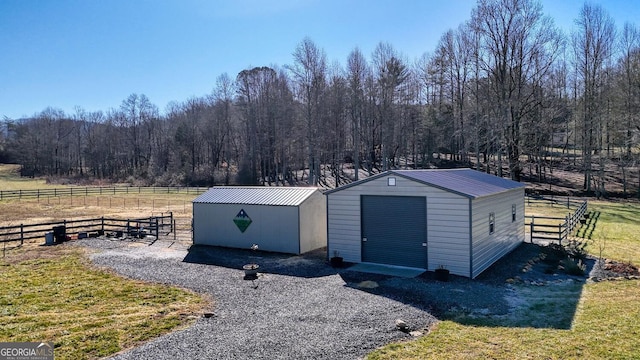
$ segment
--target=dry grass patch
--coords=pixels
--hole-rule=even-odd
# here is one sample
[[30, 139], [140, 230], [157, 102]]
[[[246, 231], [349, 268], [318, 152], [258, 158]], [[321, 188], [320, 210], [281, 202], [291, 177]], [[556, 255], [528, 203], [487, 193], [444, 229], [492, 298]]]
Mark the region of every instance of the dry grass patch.
[[19, 171], [20, 169], [20, 165], [10, 164], [0, 164], [0, 189], [5, 190], [20, 190], [39, 189], [51, 187], [51, 185], [47, 184], [45, 179], [41, 178], [36, 178], [20, 177]]
[[[101, 216], [111, 216], [119, 218], [137, 218], [169, 212], [173, 212], [176, 218], [190, 218], [192, 210], [191, 202], [198, 194], [176, 193], [138, 193], [137, 188], [133, 187], [130, 194], [108, 194], [106, 189], [104, 195], [93, 195], [83, 196], [82, 191], [78, 194], [73, 196], [43, 196], [39, 198], [29, 198], [0, 201], [0, 226], [72, 219]], [[25, 178], [19, 176], [19, 165], [0, 164], [0, 190], [27, 190], [53, 188], [60, 188], [60, 185], [51, 185], [41, 178]], [[67, 188], [71, 186], [63, 186]]]
[[126, 196], [95, 196], [53, 197], [49, 198], [0, 201], [0, 214], [3, 214], [3, 218], [0, 222], [0, 226], [10, 223], [32, 223], [70, 219], [93, 217], [139, 218], [164, 213], [173, 212], [175, 218], [190, 218], [192, 213], [192, 200], [197, 196], [193, 194], [133, 194]]
[[126, 279], [104, 270], [91, 266], [79, 249], [40, 247], [29, 246], [11, 251], [6, 258], [0, 260], [0, 276], [3, 280], [3, 285], [0, 289], [0, 341], [54, 341], [56, 359], [92, 359], [107, 356], [183, 326], [189, 325], [209, 302], [193, 292], [163, 285], [152, 284]]
[[533, 200], [525, 199], [525, 216], [533, 216], [554, 217], [565, 218], [569, 214], [575, 213], [576, 207], [573, 203], [568, 207], [565, 199], [559, 198], [557, 203], [551, 203], [545, 200]]

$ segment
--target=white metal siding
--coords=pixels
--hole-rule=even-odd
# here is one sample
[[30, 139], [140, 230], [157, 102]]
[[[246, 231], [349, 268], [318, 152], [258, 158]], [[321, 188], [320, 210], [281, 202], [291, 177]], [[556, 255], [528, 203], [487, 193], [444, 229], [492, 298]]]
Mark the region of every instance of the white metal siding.
[[[469, 246], [469, 200], [465, 197], [391, 174], [331, 193], [327, 195], [328, 209], [328, 253], [331, 258], [336, 250], [347, 262], [361, 262], [361, 219], [360, 196], [365, 195], [404, 196], [427, 196], [427, 220], [428, 270], [434, 270], [441, 265], [449, 269], [451, 273], [464, 276], [469, 276], [470, 251]], [[396, 186], [387, 186], [387, 177], [396, 177]]]
[[[194, 229], [194, 244], [200, 244], [249, 249], [252, 244], [257, 244], [260, 250], [299, 254], [299, 230], [298, 207], [294, 206], [273, 206], [255, 205], [194, 203], [193, 213]], [[253, 221], [243, 234], [233, 221], [238, 212], [243, 209]]]
[[[524, 189], [520, 188], [507, 192], [473, 200], [472, 204], [473, 262], [472, 278], [474, 278], [500, 258], [514, 249], [524, 241]], [[492, 211], [495, 215], [495, 230], [494, 234], [489, 234], [489, 215]], [[516, 204], [516, 221], [512, 222], [512, 204]]]
[[316, 192], [299, 206], [300, 232], [300, 252], [303, 253], [327, 246], [327, 231], [326, 204], [325, 197], [321, 192]]

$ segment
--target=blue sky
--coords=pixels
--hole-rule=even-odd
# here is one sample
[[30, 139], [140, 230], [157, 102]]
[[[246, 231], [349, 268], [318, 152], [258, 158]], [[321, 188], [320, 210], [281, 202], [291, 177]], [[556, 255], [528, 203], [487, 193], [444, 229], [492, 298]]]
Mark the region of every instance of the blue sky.
[[[476, 1], [464, 0], [158, 0], [0, 0], [0, 116], [15, 119], [36, 114], [49, 105], [72, 114], [76, 105], [90, 111], [114, 109], [131, 93], [145, 94], [162, 112], [170, 101], [181, 101], [211, 93], [217, 76], [226, 72], [233, 79], [239, 71], [250, 67], [292, 64], [292, 52], [306, 35], [326, 52], [329, 62], [337, 61], [344, 66], [349, 52], [358, 46], [368, 58], [379, 42], [389, 42], [410, 61], [434, 50], [441, 35], [469, 18]], [[543, 0], [544, 11], [566, 31], [570, 30], [583, 2], [575, 0]], [[613, 16], [619, 28], [626, 20], [640, 25], [640, 8], [635, 1], [623, 0], [597, 1]]]

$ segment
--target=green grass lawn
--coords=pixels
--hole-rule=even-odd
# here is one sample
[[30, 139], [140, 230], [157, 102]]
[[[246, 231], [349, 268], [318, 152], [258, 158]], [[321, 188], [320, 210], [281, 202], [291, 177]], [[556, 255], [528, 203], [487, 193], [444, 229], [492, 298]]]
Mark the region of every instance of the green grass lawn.
[[[429, 334], [414, 341], [390, 344], [369, 354], [368, 359], [634, 359], [640, 358], [640, 280], [621, 280], [595, 283], [545, 286], [515, 285], [516, 291], [524, 301], [509, 316], [478, 319], [470, 319], [462, 315], [448, 314], [446, 319], [438, 323]], [[602, 256], [616, 260], [640, 265], [640, 203], [630, 203], [594, 201], [589, 203], [589, 210], [598, 215], [596, 221], [592, 221], [577, 234], [586, 236], [587, 250], [597, 256], [603, 243]], [[546, 210], [533, 208], [534, 212], [556, 213], [556, 208]]]
[[601, 245], [603, 257], [625, 262], [630, 262], [636, 265], [640, 265], [640, 204], [636, 203], [595, 201], [589, 201], [589, 211], [597, 216], [597, 220], [589, 222], [591, 226], [587, 226], [586, 229], [578, 229], [577, 235], [584, 236], [588, 245], [587, 250], [598, 257]]
[[191, 323], [209, 302], [192, 292], [172, 287], [126, 279], [90, 265], [80, 250], [47, 247], [41, 248], [32, 246], [13, 250], [7, 253], [7, 257], [0, 260], [0, 276], [2, 283], [0, 290], [0, 342], [33, 341], [50, 341], [55, 344], [55, 359], [93, 359], [107, 356]]
[[[34, 244], [5, 251], [7, 256], [0, 259], [0, 342], [33, 341], [50, 341], [55, 344], [55, 359], [94, 359], [108, 356], [189, 324], [210, 305], [209, 301], [194, 293], [173, 287], [130, 280], [92, 266], [81, 251], [60, 247], [40, 247]], [[162, 211], [177, 211], [179, 216], [190, 215], [190, 203], [195, 194], [118, 194], [118, 196], [62, 197], [0, 201], [0, 225], [48, 221], [73, 218], [82, 213], [84, 217], [95, 216], [139, 217]], [[0, 189], [7, 190], [51, 188], [44, 179], [21, 178], [18, 173], [19, 166], [0, 164]]]
[[571, 330], [548, 328], [532, 328], [512, 326], [476, 325], [465, 325], [449, 320], [440, 322], [432, 332], [416, 341], [391, 344], [370, 354], [368, 359], [633, 359], [637, 359], [640, 346], [640, 307], [637, 302], [640, 295], [640, 280], [593, 283], [584, 288]]

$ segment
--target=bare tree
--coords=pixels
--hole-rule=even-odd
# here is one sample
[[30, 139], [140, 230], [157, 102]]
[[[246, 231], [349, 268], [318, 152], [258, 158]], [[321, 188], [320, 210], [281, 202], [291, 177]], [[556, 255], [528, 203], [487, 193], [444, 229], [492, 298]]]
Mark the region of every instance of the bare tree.
[[375, 68], [380, 97], [378, 115], [382, 130], [381, 139], [382, 169], [385, 170], [395, 166], [395, 155], [400, 147], [397, 142], [398, 132], [398, 119], [396, 105], [401, 86], [405, 83], [409, 76], [409, 72], [407, 67], [390, 44], [386, 43], [379, 43], [373, 54], [373, 63]]
[[453, 106], [452, 109], [454, 122], [453, 123], [452, 151], [456, 154], [457, 160], [467, 161], [467, 156], [468, 152], [467, 145], [466, 110], [468, 106], [467, 101], [467, 93], [469, 77], [471, 71], [471, 67], [473, 44], [470, 35], [472, 32], [468, 24], [463, 24], [456, 30], [450, 30], [443, 35], [440, 41], [438, 53], [442, 55], [442, 64], [445, 68], [447, 73], [447, 77], [449, 100]]
[[632, 155], [633, 135], [633, 129], [638, 126], [638, 118], [640, 87], [640, 69], [638, 66], [640, 62], [640, 31], [635, 24], [625, 23], [620, 38], [620, 46], [621, 58], [620, 63], [622, 80], [619, 85], [622, 90], [625, 122], [625, 138], [624, 142], [625, 150], [625, 156], [630, 159]]
[[158, 117], [158, 108], [143, 94], [137, 94], [133, 93], [126, 99], [122, 103], [120, 107], [123, 130], [128, 134], [128, 141], [131, 145], [133, 150], [130, 158], [131, 166], [131, 175], [137, 176], [142, 175], [140, 170], [147, 167], [151, 150], [149, 146], [150, 133], [148, 132], [150, 123], [153, 119]]
[[308, 157], [308, 166], [309, 172], [308, 183], [314, 185], [318, 185], [318, 180], [320, 165], [317, 151], [318, 145], [318, 130], [322, 109], [323, 94], [326, 86], [326, 73], [327, 69], [326, 60], [326, 55], [310, 38], [306, 37], [302, 41], [296, 48], [293, 54], [294, 60], [294, 64], [288, 68], [293, 73], [293, 78], [297, 85], [297, 94], [304, 107], [304, 115], [306, 130], [306, 137]]
[[550, 18], [543, 15], [540, 3], [533, 0], [480, 0], [478, 6], [473, 13], [473, 23], [480, 34], [484, 53], [481, 65], [488, 75], [496, 110], [494, 114], [499, 120], [498, 126], [500, 133], [497, 149], [498, 163], [498, 175], [502, 174], [501, 160], [503, 149], [507, 152], [510, 177], [519, 182], [522, 169], [520, 161], [521, 148], [522, 122], [524, 117], [529, 115], [536, 103], [532, 84], [539, 83], [541, 78], [547, 76], [561, 49], [562, 37]]
[[262, 141], [262, 136], [264, 125], [267, 121], [267, 101], [277, 73], [272, 69], [267, 67], [261, 67], [241, 71], [237, 77], [238, 104], [240, 108], [243, 119], [243, 123], [245, 144], [245, 151], [240, 160], [238, 177], [241, 183], [250, 184], [255, 184], [259, 181], [260, 173], [260, 159], [261, 155], [259, 152]]
[[226, 72], [216, 78], [216, 85], [213, 91], [212, 97], [216, 108], [216, 113], [219, 120], [215, 124], [211, 124], [211, 133], [215, 136], [211, 139], [212, 163], [212, 167], [217, 167], [219, 162], [222, 161], [224, 168], [224, 184], [229, 186], [231, 175], [232, 147], [230, 138], [233, 133], [233, 125], [231, 117], [232, 116], [233, 98], [237, 90], [233, 81]]
[[618, 121], [615, 125], [616, 133], [623, 134], [622, 138], [618, 139], [619, 145], [624, 149], [618, 162], [618, 167], [621, 171], [623, 186], [623, 194], [626, 198], [628, 191], [628, 167], [633, 166], [637, 161], [633, 153], [633, 149], [638, 143], [635, 135], [639, 131], [640, 123], [638, 113], [640, 109], [640, 31], [635, 24], [625, 23], [619, 36], [619, 51], [620, 57], [615, 72], [615, 82], [613, 89], [616, 96], [614, 100], [616, 103], [615, 108], [619, 110]]
[[575, 60], [575, 64], [582, 91], [582, 150], [583, 154], [584, 190], [588, 192], [592, 192], [592, 152], [602, 150], [596, 148], [599, 143], [597, 136], [601, 134], [602, 122], [602, 88], [605, 78], [605, 67], [610, 60], [613, 50], [615, 35], [614, 22], [601, 6], [597, 5], [585, 4], [582, 8], [579, 16], [576, 20], [577, 30], [573, 34], [572, 38]]
[[4, 116], [2, 121], [0, 123], [0, 163], [5, 163], [9, 161], [9, 157], [10, 155], [7, 148], [7, 137], [9, 133], [9, 128], [12, 120], [5, 116]]
[[[336, 186], [340, 185], [344, 174], [343, 166], [345, 161], [349, 125], [347, 121], [348, 117], [348, 91], [349, 87], [346, 79], [343, 75], [344, 71], [338, 62], [334, 62], [329, 70], [327, 87], [325, 97], [325, 114], [326, 120], [322, 121], [320, 128], [324, 138], [322, 151], [325, 155], [323, 160], [325, 171], [328, 163], [330, 168], [332, 177], [335, 181]], [[324, 185], [326, 186], [325, 176], [323, 171], [323, 177]]]
[[347, 77], [349, 89], [349, 95], [350, 99], [349, 106], [349, 110], [352, 127], [351, 138], [352, 136], [352, 156], [354, 167], [354, 179], [356, 182], [359, 178], [361, 143], [361, 135], [365, 101], [364, 96], [364, 86], [369, 69], [365, 58], [359, 49], [355, 48], [349, 55], [347, 61]]

